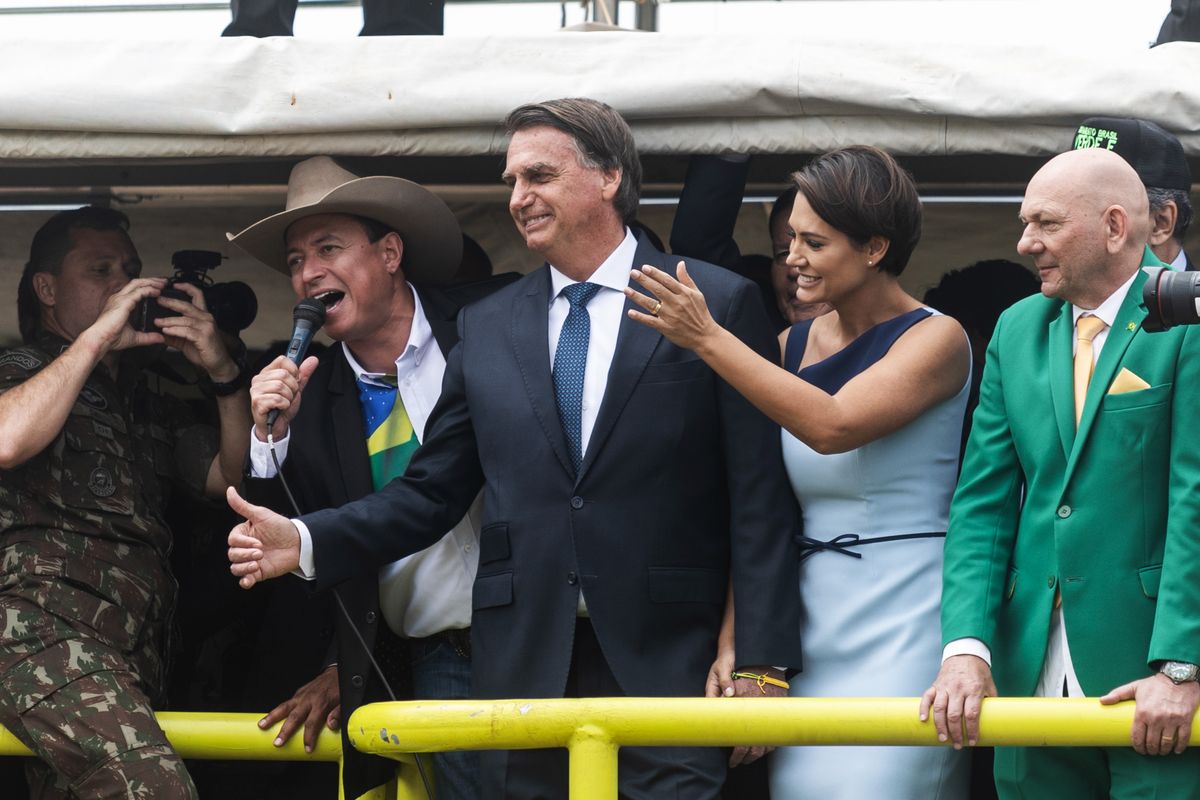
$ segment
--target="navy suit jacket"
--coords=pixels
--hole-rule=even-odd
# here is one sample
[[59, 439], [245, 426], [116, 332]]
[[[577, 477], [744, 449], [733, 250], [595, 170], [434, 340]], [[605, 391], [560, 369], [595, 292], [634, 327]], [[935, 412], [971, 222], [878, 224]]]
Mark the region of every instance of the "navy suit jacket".
[[[562, 696], [570, 667], [578, 593], [585, 593], [591, 621], [610, 667], [626, 695], [701, 695], [714, 654], [730, 576], [736, 593], [737, 662], [800, 667], [798, 564], [792, 536], [798, 523], [794, 498], [785, 482], [778, 429], [691, 352], [676, 347], [648, 327], [623, 318], [604, 397], [581, 469], [574, 471], [555, 405], [547, 333], [550, 280], [546, 266], [463, 311], [459, 318], [461, 341], [448, 360], [442, 395], [406, 474], [375, 494], [343, 507], [302, 517], [312, 534], [318, 584], [329, 587], [429, 545], [462, 516], [481, 486], [485, 494], [479, 570], [473, 589], [473, 691], [482, 698]], [[704, 292], [716, 320], [774, 362], [778, 351], [755, 286], [723, 269], [689, 261], [689, 271]], [[634, 261], [669, 269], [671, 259], [641, 242]]]

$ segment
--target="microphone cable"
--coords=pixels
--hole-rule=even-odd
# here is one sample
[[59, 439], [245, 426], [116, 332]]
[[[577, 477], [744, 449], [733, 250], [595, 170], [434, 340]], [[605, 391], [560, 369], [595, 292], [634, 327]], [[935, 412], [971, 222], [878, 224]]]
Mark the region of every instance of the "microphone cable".
[[[397, 698], [377, 661], [347, 609], [336, 585], [331, 590], [342, 615], [382, 685], [389, 699], [396, 703]], [[283, 474], [276, 452], [272, 428], [268, 426], [267, 441], [278, 479], [296, 516], [303, 516]], [[420, 753], [412, 753], [423, 787], [428, 798], [435, 798]], [[387, 624], [381, 613], [380, 624]], [[348, 723], [348, 718], [342, 721], [343, 726]]]

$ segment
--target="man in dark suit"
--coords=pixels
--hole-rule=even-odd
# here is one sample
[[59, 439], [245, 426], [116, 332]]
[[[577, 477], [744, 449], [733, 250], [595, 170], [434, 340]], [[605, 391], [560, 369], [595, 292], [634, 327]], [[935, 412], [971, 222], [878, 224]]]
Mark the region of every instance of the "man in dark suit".
[[[265, 420], [272, 409], [281, 412], [272, 432], [284, 476], [303, 511], [337, 507], [375, 491], [401, 472], [423, 435], [428, 416], [439, 396], [447, 356], [458, 339], [454, 320], [459, 307], [502, 279], [466, 287], [445, 287], [459, 266], [462, 236], [452, 213], [438, 197], [415, 183], [389, 176], [359, 178], [324, 156], [303, 161], [292, 170], [286, 210], [260, 221], [231, 239], [265, 264], [288, 274], [297, 297], [320, 296], [329, 306], [325, 330], [338, 344], [299, 367], [281, 356], [254, 378], [250, 392], [255, 423], [246, 493], [257, 502], [290, 514], [292, 509], [277, 479]], [[478, 561], [478, 505], [448, 526], [441, 539], [426, 549], [338, 588], [349, 620], [336, 613], [338, 640], [319, 675], [266, 715], [259, 725], [265, 728], [284, 720], [276, 743], [283, 744], [303, 725], [306, 746], [311, 747], [322, 726], [334, 728], [364, 701], [388, 699], [351, 622], [402, 697], [461, 699], [470, 696], [470, 592]], [[478, 794], [478, 771], [475, 754], [449, 753], [433, 757], [440, 799], [473, 800]], [[389, 761], [360, 755], [346, 744], [345, 796], [355, 798], [388, 779], [395, 766]]]
[[[781, 463], [778, 430], [693, 355], [627, 318], [624, 292], [635, 264], [673, 269], [666, 256], [634, 238], [626, 226], [636, 210], [641, 170], [630, 129], [615, 111], [598, 101], [569, 99], [524, 106], [511, 113], [505, 181], [513, 188], [509, 209], [528, 246], [545, 257], [549, 264], [462, 312], [458, 320], [462, 341], [450, 355], [441, 400], [405, 476], [364, 500], [290, 521], [229, 494], [232, 506], [249, 520], [229, 534], [232, 568], [244, 587], [297, 568], [325, 587], [424, 546], [463, 513], [480, 486], [485, 494], [479, 570], [473, 590], [473, 692], [477, 697], [702, 696], [730, 586], [734, 601], [738, 669], [784, 677], [776, 667], [799, 667], [797, 557], [790, 535], [798, 521]], [[703, 748], [621, 749], [621, 794], [629, 798], [717, 797], [725, 769], [725, 753]], [[688, 262], [718, 321], [770, 359], [778, 356], [754, 285], [707, 263]], [[562, 752], [484, 753], [482, 773], [484, 797], [562, 797], [567, 768]]]
[[1117, 152], [1135, 169], [1148, 194], [1151, 226], [1148, 244], [1155, 256], [1174, 270], [1195, 271], [1196, 265], [1182, 248], [1185, 237], [1194, 217], [1190, 196], [1192, 182], [1189, 167], [1181, 142], [1171, 133], [1155, 123], [1145, 120], [1128, 118], [1090, 117], [1076, 129], [1072, 149], [1099, 147]]

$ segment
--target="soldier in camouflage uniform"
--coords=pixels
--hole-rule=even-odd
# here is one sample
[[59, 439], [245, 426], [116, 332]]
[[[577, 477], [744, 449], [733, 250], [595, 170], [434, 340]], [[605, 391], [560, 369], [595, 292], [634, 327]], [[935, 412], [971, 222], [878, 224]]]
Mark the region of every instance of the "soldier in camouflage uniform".
[[[173, 488], [218, 494], [239, 479], [249, 435], [248, 397], [237, 365], [221, 341], [198, 288], [181, 286], [193, 302], [158, 298], [174, 316], [159, 322], [160, 333], [136, 333], [127, 321], [140, 299], [159, 296], [163, 279], [138, 279], [141, 264], [126, 231], [128, 220], [118, 211], [89, 207], [56, 215], [37, 233], [19, 291], [18, 307], [25, 346], [0, 354], [0, 722], [41, 757], [27, 769], [33, 797], [188, 798], [196, 791], [181, 759], [174, 753], [152, 713], [165, 688], [166, 639], [175, 598], [175, 582], [167, 568], [171, 539], [162, 517]], [[190, 423], [184, 404], [153, 392], [145, 373], [122, 351], [165, 342], [175, 347], [214, 384], [222, 431]]]

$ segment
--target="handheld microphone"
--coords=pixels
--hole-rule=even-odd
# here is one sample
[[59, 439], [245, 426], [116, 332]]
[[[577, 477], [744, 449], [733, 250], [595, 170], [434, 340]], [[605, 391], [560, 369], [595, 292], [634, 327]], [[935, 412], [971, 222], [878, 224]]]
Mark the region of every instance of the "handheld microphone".
[[[293, 310], [294, 328], [285, 356], [297, 366], [303, 361], [314, 334], [320, 329], [326, 319], [326, 309], [323, 303], [311, 296], [300, 301]], [[268, 431], [272, 429], [280, 414], [280, 409], [273, 409], [268, 413], [266, 422]]]

